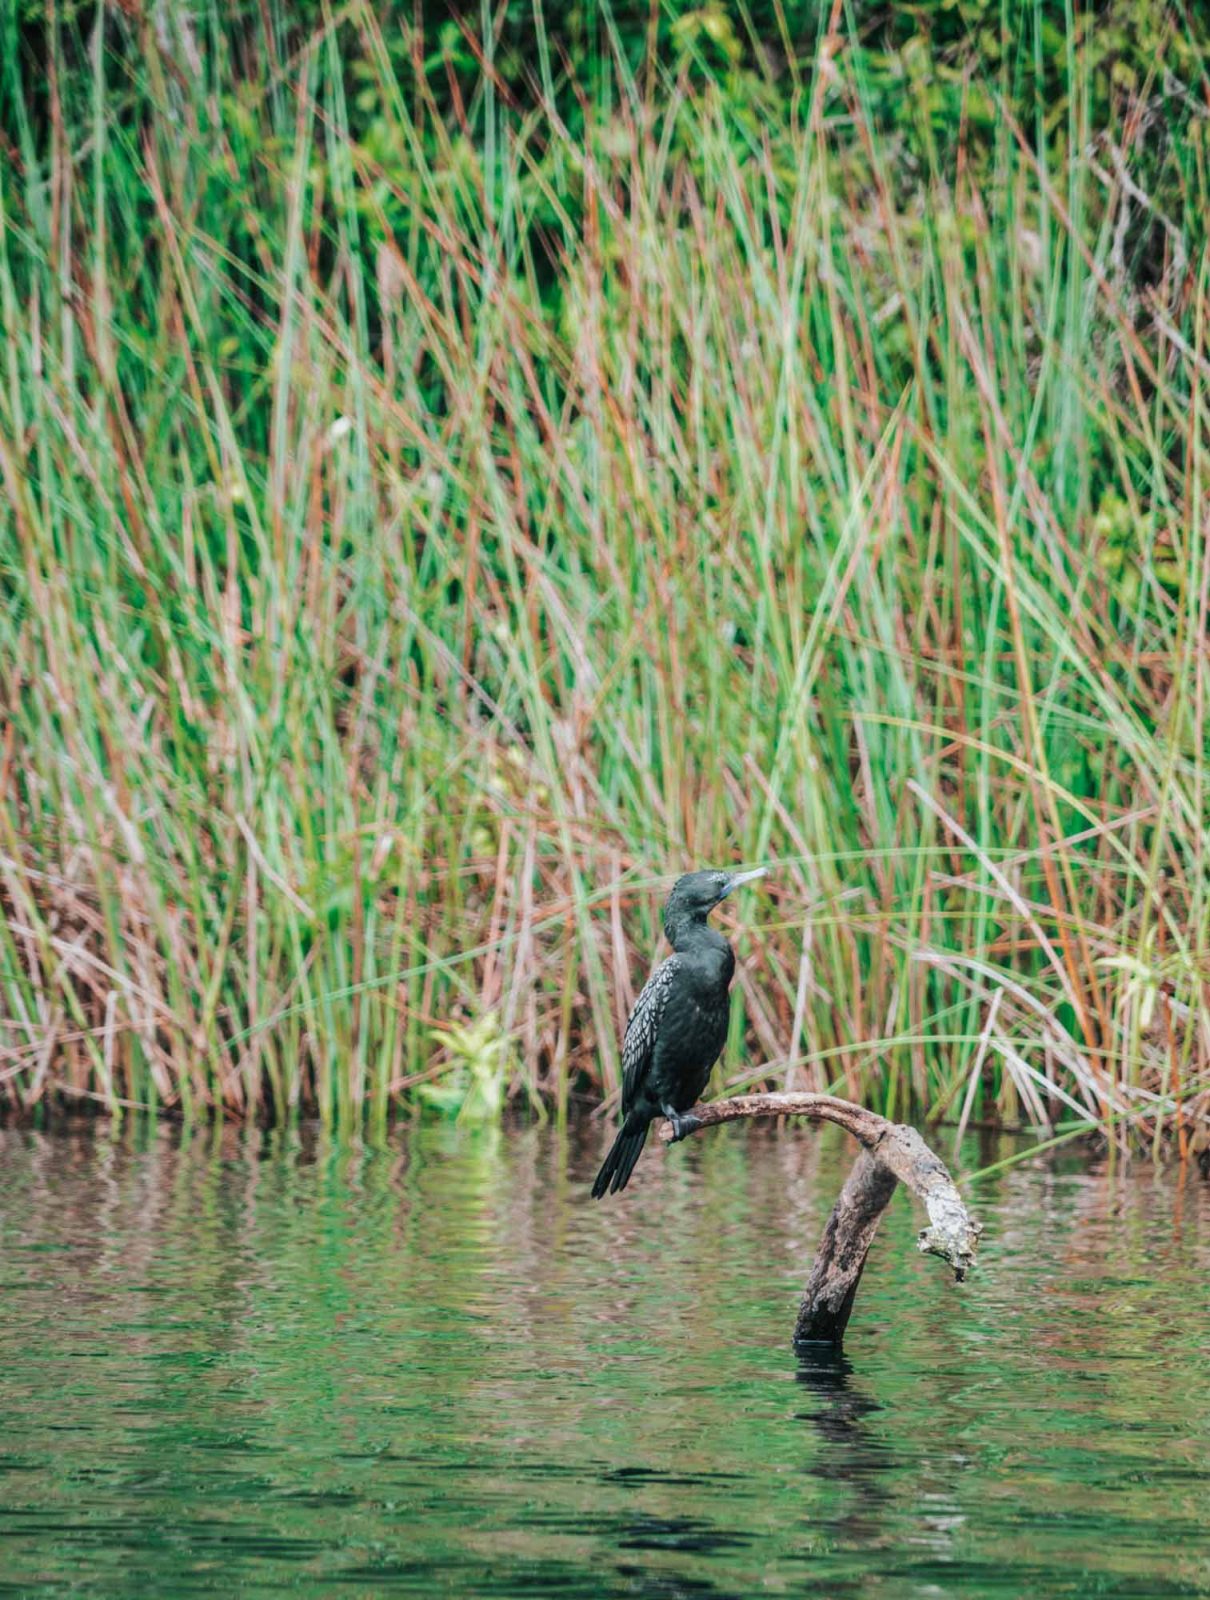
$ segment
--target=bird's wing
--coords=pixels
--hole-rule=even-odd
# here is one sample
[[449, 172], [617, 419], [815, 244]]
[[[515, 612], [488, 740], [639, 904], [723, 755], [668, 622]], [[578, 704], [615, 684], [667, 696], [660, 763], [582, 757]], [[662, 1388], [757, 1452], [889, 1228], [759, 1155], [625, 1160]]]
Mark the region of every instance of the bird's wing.
[[641, 1079], [651, 1059], [661, 1018], [679, 963], [677, 956], [671, 956], [655, 969], [642, 990], [627, 1023], [622, 1047], [623, 1087], [622, 1103], [624, 1112], [630, 1109]]

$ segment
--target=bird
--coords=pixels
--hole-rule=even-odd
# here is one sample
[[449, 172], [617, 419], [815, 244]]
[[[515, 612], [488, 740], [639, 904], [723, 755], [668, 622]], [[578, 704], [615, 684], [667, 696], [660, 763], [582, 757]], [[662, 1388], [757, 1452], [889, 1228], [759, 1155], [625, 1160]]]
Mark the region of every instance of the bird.
[[673, 1141], [686, 1137], [700, 1125], [696, 1118], [684, 1115], [699, 1099], [725, 1043], [729, 1016], [729, 989], [736, 962], [726, 938], [706, 921], [711, 911], [738, 886], [766, 875], [763, 867], [741, 873], [702, 869], [679, 877], [664, 904], [664, 934], [674, 953], [655, 968], [641, 992], [628, 1021], [623, 1040], [622, 1125], [590, 1191], [596, 1200], [625, 1188], [644, 1146], [650, 1123], [661, 1114], [671, 1123]]

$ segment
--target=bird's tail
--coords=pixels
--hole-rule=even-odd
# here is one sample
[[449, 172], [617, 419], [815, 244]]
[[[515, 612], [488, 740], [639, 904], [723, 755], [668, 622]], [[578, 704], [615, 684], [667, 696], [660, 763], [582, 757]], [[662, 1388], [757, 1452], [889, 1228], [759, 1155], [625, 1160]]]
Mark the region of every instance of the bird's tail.
[[598, 1199], [608, 1193], [615, 1193], [625, 1187], [644, 1147], [649, 1125], [647, 1121], [635, 1122], [628, 1118], [624, 1122], [597, 1176], [592, 1189], [592, 1197]]

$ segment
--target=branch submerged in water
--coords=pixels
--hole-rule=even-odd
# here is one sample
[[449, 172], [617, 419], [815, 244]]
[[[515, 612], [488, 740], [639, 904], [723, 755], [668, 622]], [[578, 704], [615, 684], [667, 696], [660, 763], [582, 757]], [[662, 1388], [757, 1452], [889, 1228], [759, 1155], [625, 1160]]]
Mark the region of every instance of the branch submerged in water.
[[[829, 1219], [806, 1287], [795, 1330], [795, 1343], [841, 1343], [864, 1265], [880, 1219], [898, 1183], [902, 1183], [924, 1203], [930, 1224], [918, 1234], [918, 1249], [946, 1260], [960, 1282], [974, 1264], [981, 1225], [971, 1217], [946, 1167], [912, 1127], [894, 1123], [856, 1104], [825, 1094], [803, 1093], [743, 1095], [695, 1106], [682, 1117], [683, 1136], [714, 1125], [750, 1117], [796, 1115], [839, 1124], [854, 1136], [863, 1147]], [[673, 1130], [665, 1124], [658, 1135], [666, 1143], [674, 1142]]]

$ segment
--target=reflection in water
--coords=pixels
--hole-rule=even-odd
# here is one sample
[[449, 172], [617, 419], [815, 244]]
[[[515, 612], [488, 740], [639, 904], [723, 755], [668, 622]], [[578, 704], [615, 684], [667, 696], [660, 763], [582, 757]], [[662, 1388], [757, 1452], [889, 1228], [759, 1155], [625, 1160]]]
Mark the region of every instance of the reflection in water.
[[892, 1451], [865, 1420], [884, 1408], [855, 1381], [851, 1360], [825, 1346], [811, 1346], [799, 1351], [796, 1378], [812, 1392], [813, 1408], [798, 1414], [809, 1422], [827, 1447], [813, 1457], [806, 1469], [809, 1473], [849, 1489], [850, 1503], [835, 1519], [835, 1530], [849, 1546], [875, 1545], [880, 1537], [883, 1511], [891, 1501], [890, 1486], [882, 1480], [895, 1467]]
[[[912, 1248], [917, 1218], [901, 1196], [890, 1211], [862, 1285], [845, 1358], [788, 1348], [799, 1287], [850, 1155], [839, 1138], [802, 1129], [729, 1129], [653, 1160], [618, 1203], [590, 1206], [585, 1191], [601, 1155], [602, 1130], [401, 1128], [380, 1145], [334, 1143], [317, 1130], [208, 1130], [192, 1137], [140, 1125], [48, 1135], [0, 1129], [0, 1385], [0, 1595], [338, 1593], [501, 1596], [999, 1595], [1102, 1592], [1119, 1596], [1210, 1595], [1206, 1463], [1210, 1456], [1210, 1186], [1160, 1173], [1087, 1171], [1078, 1155], [1008, 1172], [978, 1196], [986, 1227], [982, 1270], [959, 1289]], [[972, 1166], [1009, 1151], [971, 1148]]]
[[799, 1412], [825, 1441], [846, 1455], [854, 1475], [885, 1470], [885, 1464], [871, 1445], [871, 1433], [862, 1420], [883, 1408], [853, 1382], [853, 1365], [845, 1354], [819, 1346], [809, 1352], [800, 1352], [796, 1376], [815, 1396], [815, 1410]]
[[880, 1410], [879, 1402], [863, 1392], [853, 1383], [853, 1364], [843, 1353], [834, 1351], [824, 1344], [799, 1351], [796, 1372], [797, 1380], [810, 1389], [818, 1403], [814, 1410], [798, 1414], [810, 1421], [824, 1439], [832, 1445], [845, 1447], [854, 1452], [854, 1464], [876, 1471], [879, 1464], [861, 1458], [862, 1444], [868, 1437], [868, 1430], [862, 1426], [862, 1418]]

